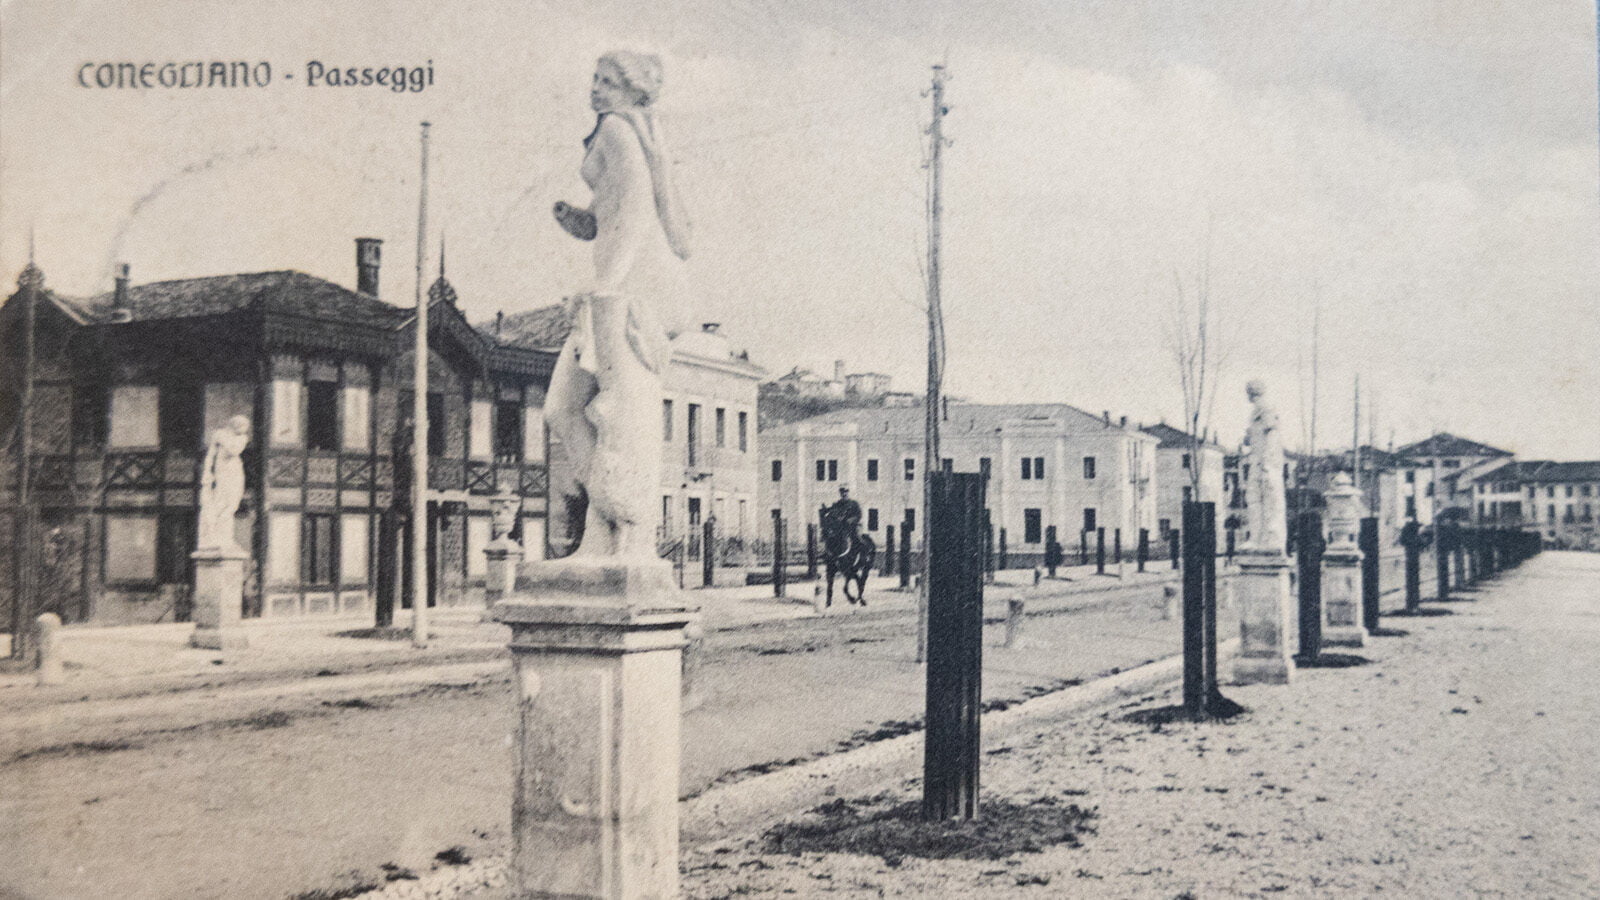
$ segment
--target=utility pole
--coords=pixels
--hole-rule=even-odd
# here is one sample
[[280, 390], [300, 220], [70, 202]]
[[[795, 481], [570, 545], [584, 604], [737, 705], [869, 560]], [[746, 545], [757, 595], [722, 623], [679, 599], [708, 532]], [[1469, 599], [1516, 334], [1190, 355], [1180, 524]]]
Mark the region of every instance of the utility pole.
[[17, 504], [13, 519], [14, 578], [11, 623], [11, 656], [15, 659], [24, 659], [28, 652], [29, 634], [36, 590], [36, 562], [33, 544], [36, 517], [31, 492], [32, 433], [35, 366], [35, 327], [38, 292], [44, 278], [34, 263], [33, 237], [30, 231], [29, 261], [19, 278], [23, 304], [23, 362], [17, 442]]
[[1358, 490], [1362, 489], [1360, 434], [1360, 397], [1359, 374], [1355, 374], [1354, 380], [1353, 418], [1352, 429], [1352, 458], [1353, 480], [1354, 485]]
[[428, 313], [427, 300], [422, 286], [426, 240], [426, 226], [429, 122], [421, 122], [421, 171], [415, 275], [415, 350], [413, 396], [413, 452], [411, 561], [412, 595], [412, 644], [419, 649], [428, 644], [427, 622], [427, 539], [431, 526], [426, 503], [429, 478], [428, 417]]
[[941, 63], [933, 66], [931, 123], [928, 132], [930, 136], [928, 222], [928, 267], [927, 290], [928, 320], [928, 362], [925, 410], [925, 436], [922, 547], [922, 581], [918, 596], [918, 621], [917, 662], [926, 660], [928, 610], [928, 575], [931, 571], [932, 517], [932, 475], [941, 465], [939, 433], [942, 410], [941, 394], [944, 342], [940, 289], [940, 260], [942, 201], [942, 150], [946, 142], [942, 132], [942, 119], [949, 111], [944, 102], [945, 68]]

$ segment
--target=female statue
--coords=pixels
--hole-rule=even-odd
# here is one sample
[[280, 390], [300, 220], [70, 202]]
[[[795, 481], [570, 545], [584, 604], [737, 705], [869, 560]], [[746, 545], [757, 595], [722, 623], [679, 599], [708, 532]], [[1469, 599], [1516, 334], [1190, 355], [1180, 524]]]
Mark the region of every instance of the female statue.
[[1250, 534], [1246, 548], [1261, 553], [1284, 555], [1287, 543], [1286, 506], [1284, 475], [1285, 460], [1279, 416], [1264, 400], [1265, 387], [1258, 379], [1247, 383], [1247, 395], [1253, 406], [1245, 438], [1250, 451], [1247, 458], [1250, 469], [1246, 482], [1246, 504]]
[[238, 552], [233, 526], [235, 514], [244, 495], [245, 487], [242, 453], [249, 442], [251, 424], [247, 417], [235, 414], [227, 425], [213, 432], [202, 467], [199, 506], [197, 549], [218, 549]]
[[578, 555], [655, 558], [655, 521], [660, 479], [662, 380], [672, 340], [681, 325], [681, 261], [689, 256], [689, 228], [673, 183], [662, 132], [652, 107], [661, 90], [662, 68], [656, 56], [616, 51], [599, 59], [589, 97], [598, 122], [584, 143], [587, 150], [580, 172], [594, 194], [589, 210], [556, 203], [555, 218], [572, 236], [593, 241], [596, 279], [593, 289], [565, 301], [572, 328], [553, 371], [546, 409], [548, 424], [567, 450], [589, 505]]

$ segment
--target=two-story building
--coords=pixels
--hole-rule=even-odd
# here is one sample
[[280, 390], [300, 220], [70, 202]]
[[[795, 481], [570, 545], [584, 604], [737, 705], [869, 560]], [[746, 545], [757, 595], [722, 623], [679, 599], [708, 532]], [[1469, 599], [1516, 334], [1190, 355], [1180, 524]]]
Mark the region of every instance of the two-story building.
[[[0, 312], [8, 388], [0, 405], [0, 427], [18, 420], [26, 307], [33, 305], [34, 343], [30, 507], [37, 510], [39, 597], [68, 621], [110, 624], [186, 620], [200, 468], [209, 434], [238, 414], [254, 423], [246, 464], [247, 492], [235, 521], [236, 539], [251, 555], [241, 612], [248, 617], [374, 613], [409, 605], [409, 533], [414, 517], [426, 522], [429, 603], [468, 603], [481, 591], [492, 494], [522, 495], [525, 543], [543, 544], [547, 477], [541, 409], [554, 357], [548, 352], [508, 345], [467, 325], [442, 271], [429, 293], [428, 491], [424, 517], [410, 510], [412, 374], [416, 312], [379, 297], [380, 241], [360, 239], [355, 290], [294, 270], [132, 283], [124, 266], [112, 292], [88, 298], [68, 298], [46, 288], [18, 290]], [[13, 452], [0, 473], [0, 540], [17, 544], [19, 473]], [[0, 552], [0, 588], [7, 606], [21, 560]]]
[[1472, 516], [1476, 497], [1472, 485], [1477, 476], [1512, 459], [1511, 452], [1447, 433], [1441, 432], [1420, 441], [1400, 447], [1395, 453], [1417, 467], [1425, 467], [1431, 471], [1426, 483], [1432, 490], [1432, 494], [1419, 499], [1419, 506], [1428, 506], [1431, 518], [1438, 520], [1447, 519], [1468, 520]]
[[1600, 549], [1597, 531], [1600, 520], [1600, 461], [1517, 461], [1481, 474], [1462, 487], [1475, 495], [1472, 523], [1483, 526], [1532, 527], [1539, 532], [1546, 543], [1561, 548]]
[[[1120, 529], [1124, 548], [1131, 552], [1139, 529], [1157, 526], [1157, 437], [1106, 414], [1098, 417], [1066, 404], [985, 405], [951, 403], [945, 410], [940, 440], [943, 467], [988, 475], [987, 504], [993, 529], [1006, 532], [1007, 549], [1017, 563], [1030, 564], [1042, 558], [1049, 528], [1070, 552], [1083, 533], [1106, 529], [1108, 545]], [[861, 527], [882, 545], [889, 527], [901, 530], [909, 521], [914, 538], [921, 535], [924, 453], [924, 409], [920, 407], [847, 408], [761, 432], [760, 505], [763, 511], [763, 537], [771, 537], [771, 515], [782, 515], [792, 540], [819, 521], [819, 507], [837, 501], [840, 487], [848, 487], [864, 511]]]
[[[1163, 539], [1172, 528], [1181, 527], [1183, 503], [1196, 499], [1215, 503], [1219, 515], [1225, 520], [1230, 498], [1225, 491], [1224, 478], [1225, 449], [1212, 440], [1196, 440], [1189, 434], [1162, 422], [1142, 430], [1160, 440], [1156, 452], [1157, 518], [1156, 533]], [[1195, 491], [1197, 480], [1199, 491]]]

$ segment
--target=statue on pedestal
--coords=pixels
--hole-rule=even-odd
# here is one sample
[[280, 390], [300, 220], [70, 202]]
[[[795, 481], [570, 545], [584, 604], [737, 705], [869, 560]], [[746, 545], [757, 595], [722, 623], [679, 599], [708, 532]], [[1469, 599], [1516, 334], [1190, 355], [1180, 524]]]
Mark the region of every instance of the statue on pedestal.
[[1287, 543], [1286, 508], [1284, 473], [1285, 461], [1279, 416], [1264, 400], [1265, 386], [1260, 380], [1252, 380], [1247, 385], [1247, 395], [1253, 406], [1245, 440], [1249, 450], [1247, 460], [1249, 472], [1245, 485], [1247, 515], [1250, 532], [1245, 548], [1250, 552], [1284, 555]]
[[234, 415], [225, 427], [219, 428], [212, 433], [201, 471], [196, 550], [217, 550], [242, 553], [234, 537], [234, 518], [245, 491], [245, 477], [243, 468], [242, 453], [249, 442], [251, 430], [250, 419], [241, 415]]
[[614, 51], [599, 60], [590, 92], [591, 106], [598, 115], [596, 126], [584, 142], [587, 151], [580, 172], [594, 194], [589, 210], [556, 203], [555, 219], [575, 238], [594, 241], [596, 280], [592, 290], [565, 300], [572, 327], [553, 372], [546, 410], [549, 426], [571, 454], [577, 482], [588, 501], [584, 533], [575, 555], [654, 559], [660, 473], [662, 376], [670, 354], [670, 340], [681, 328], [681, 260], [688, 258], [690, 229], [674, 186], [663, 135], [653, 107], [663, 85], [661, 61], [653, 55]]

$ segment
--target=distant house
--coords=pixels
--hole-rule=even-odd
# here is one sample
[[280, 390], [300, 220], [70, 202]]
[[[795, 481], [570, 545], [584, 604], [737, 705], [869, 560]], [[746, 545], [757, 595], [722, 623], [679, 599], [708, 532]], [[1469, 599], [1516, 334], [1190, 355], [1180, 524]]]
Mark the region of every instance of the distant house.
[[[1188, 433], [1163, 423], [1141, 429], [1157, 438], [1156, 495], [1157, 534], [1164, 537], [1171, 528], [1181, 527], [1183, 502], [1193, 499], [1215, 502], [1221, 528], [1226, 517], [1230, 499], [1224, 489], [1224, 448], [1212, 440], [1195, 441]], [[1198, 497], [1194, 493], [1196, 474], [1199, 482]]]
[[1428, 468], [1432, 474], [1427, 484], [1432, 488], [1432, 494], [1419, 500], [1419, 504], [1431, 506], [1432, 517], [1442, 517], [1463, 518], [1470, 517], [1474, 498], [1471, 491], [1463, 488], [1460, 479], [1466, 470], [1473, 470], [1468, 479], [1510, 461], [1513, 456], [1511, 452], [1444, 432], [1440, 432], [1420, 441], [1397, 448], [1395, 454], [1420, 468]]
[[1600, 461], [1517, 461], [1478, 475], [1460, 486], [1462, 491], [1473, 496], [1472, 523], [1485, 526], [1530, 527], [1537, 529], [1545, 542], [1553, 546], [1593, 550], [1600, 549], [1596, 528], [1600, 521]]

